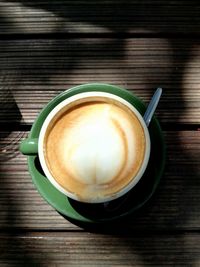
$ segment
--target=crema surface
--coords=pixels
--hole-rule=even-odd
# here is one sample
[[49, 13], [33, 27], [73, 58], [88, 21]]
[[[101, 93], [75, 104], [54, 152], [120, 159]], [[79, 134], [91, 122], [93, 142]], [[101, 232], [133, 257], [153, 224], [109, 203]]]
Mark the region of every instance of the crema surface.
[[84, 103], [77, 103], [72, 106], [68, 110], [62, 111], [50, 125], [45, 137], [44, 148], [45, 160], [49, 170], [54, 179], [66, 190], [76, 195], [81, 201], [92, 202], [97, 199], [102, 199], [115, 194], [126, 186], [136, 175], [139, 170], [144, 158], [145, 150], [145, 135], [139, 120], [133, 112], [127, 107], [120, 103], [106, 99], [107, 100], [93, 100], [91, 99]]

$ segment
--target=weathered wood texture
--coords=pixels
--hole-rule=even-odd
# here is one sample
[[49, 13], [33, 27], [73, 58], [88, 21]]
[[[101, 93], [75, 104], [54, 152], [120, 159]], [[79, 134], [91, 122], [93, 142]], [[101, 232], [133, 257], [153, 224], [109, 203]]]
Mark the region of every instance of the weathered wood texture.
[[199, 235], [191, 234], [177, 235], [173, 236], [163, 235], [157, 236], [145, 234], [146, 235], [126, 236], [113, 236], [84, 233], [76, 233], [31, 233], [12, 236], [1, 235], [0, 240], [1, 258], [0, 262], [2, 267], [13, 266], [55, 266], [113, 266], [171, 266], [200, 266], [200, 246], [199, 248], [200, 239]]
[[195, 34], [199, 35], [200, 25], [199, 11], [200, 9], [199, 1], [195, 0], [187, 1], [183, 0], [179, 1], [140, 1], [124, 1], [120, 0], [116, 1], [112, 0], [108, 1], [62, 1], [53, 1], [45, 0], [29, 1], [22, 0], [18, 1], [0, 1], [0, 33], [6, 35], [16, 33], [24, 34], [31, 33], [90, 33], [153, 33], [168, 33]]
[[164, 0], [124, 1], [120, 0], [84, 1], [17, 0], [9, 1], [0, 0], [0, 233], [0, 266], [121, 266], [200, 266], [200, 166], [199, 162], [200, 140], [200, 131], [165, 131], [167, 149], [167, 162], [165, 172], [158, 189], [151, 201], [137, 215], [124, 225], [125, 232], [121, 236], [111, 235], [90, 234], [64, 219], [40, 196], [33, 184], [27, 166], [26, 157], [20, 154], [18, 148], [20, 140], [27, 136], [27, 132], [13, 130], [25, 124], [32, 124], [41, 108], [57, 94], [73, 86], [90, 82], [103, 82], [119, 85], [135, 93], [147, 103], [156, 87], [161, 86], [165, 89], [157, 112], [159, 120], [164, 124], [166, 130], [176, 124], [176, 129], [188, 129], [189, 124], [193, 125], [190, 129], [198, 129], [200, 122], [200, 38], [200, 4], [198, 0]]
[[[199, 162], [200, 140], [200, 131], [175, 131], [173, 132], [165, 132], [167, 148], [167, 163], [164, 176], [154, 197], [142, 212], [138, 214], [136, 218], [131, 221], [126, 229], [149, 231], [164, 230], [200, 230], [200, 167]], [[18, 142], [25, 137], [27, 133], [21, 132], [1, 132], [0, 139], [0, 147], [1, 151], [0, 155], [0, 225], [1, 229], [7, 228], [12, 229], [31, 230], [35, 229], [46, 230], [64, 230], [77, 229], [62, 217], [45, 202], [39, 194], [32, 183], [30, 175], [27, 169], [26, 157], [20, 154], [18, 150]]]
[[157, 111], [159, 115], [159, 119], [164, 123], [173, 123], [196, 124], [200, 123], [200, 83], [199, 79], [200, 67], [200, 48], [198, 39], [189, 39], [142, 38], [120, 39], [84, 38], [76, 39], [54, 39], [48, 40], [42, 39], [20, 40], [0, 40], [0, 122], [11, 122], [32, 123], [43, 106], [58, 93], [71, 87], [79, 84], [91, 82], [102, 82], [114, 84], [124, 87], [133, 92], [143, 99], [147, 104], [156, 86], [162, 86], [164, 89], [164, 93]]

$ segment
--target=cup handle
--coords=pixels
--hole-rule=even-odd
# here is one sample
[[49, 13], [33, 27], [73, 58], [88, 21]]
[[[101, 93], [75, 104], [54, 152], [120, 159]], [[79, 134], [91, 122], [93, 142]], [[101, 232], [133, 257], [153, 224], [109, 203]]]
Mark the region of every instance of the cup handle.
[[20, 145], [19, 149], [22, 154], [27, 155], [37, 155], [38, 153], [38, 138], [28, 138], [24, 140], [23, 140]]

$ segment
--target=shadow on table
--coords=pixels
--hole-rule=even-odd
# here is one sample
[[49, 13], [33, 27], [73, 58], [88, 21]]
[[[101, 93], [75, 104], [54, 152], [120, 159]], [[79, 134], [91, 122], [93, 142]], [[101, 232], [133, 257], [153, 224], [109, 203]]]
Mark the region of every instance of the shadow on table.
[[[161, 35], [172, 51], [170, 67], [167, 74], [164, 73], [164, 78], [158, 81], [151, 82], [153, 90], [149, 90], [149, 97], [153, 92], [154, 88], [158, 86], [158, 82], [165, 90], [159, 107], [160, 111], [160, 119], [165, 118], [165, 114], [162, 114], [162, 109], [167, 108], [169, 111], [176, 107], [179, 111], [175, 116], [174, 120], [180, 122], [185, 110], [187, 109], [183, 92], [183, 82], [188, 62], [189, 63], [192, 59], [193, 46], [199, 45], [199, 40], [192, 37], [186, 40], [183, 34], [180, 39], [183, 43], [177, 49], [176, 40], [176, 33], [170, 37], [170, 31], [183, 33], [190, 36], [190, 31], [198, 35], [200, 30], [200, 18], [197, 13], [197, 7], [198, 1], [190, 1], [188, 5], [186, 1], [182, 0], [173, 5], [168, 4], [168, 1], [160, 1], [159, 5], [154, 2], [154, 5], [147, 1], [116, 1], [111, 1], [102, 5], [100, 1], [95, 1], [94, 3], [77, 5], [73, 4], [69, 5], [62, 4], [58, 5], [57, 1], [11, 1], [20, 3], [25, 6], [32, 7], [49, 11], [59, 17], [66, 19], [67, 23], [76, 22], [87, 23], [103, 27], [113, 33], [122, 34], [128, 33], [135, 28], [138, 32], [142, 31], [155, 34], [159, 37], [159, 33], [166, 33]], [[200, 206], [196, 198], [200, 193], [200, 181], [194, 178], [198, 176], [199, 168], [196, 164], [188, 165], [175, 164], [176, 159], [170, 155], [177, 152], [171, 148], [166, 167], [166, 173], [173, 169], [176, 182], [174, 185], [172, 179], [164, 177], [158, 190], [151, 201], [143, 209], [136, 213], [128, 227], [125, 222], [124, 226], [120, 223], [107, 230], [107, 227], [101, 226], [101, 231], [111, 233], [120, 232], [133, 234], [140, 226], [143, 233], [149, 229], [152, 231], [184, 230], [186, 225], [195, 210], [199, 210]], [[59, 55], [59, 51], [53, 53], [49, 60], [55, 64], [54, 70], [48, 70], [46, 64], [35, 59], [28, 57], [20, 61], [19, 65], [14, 65], [17, 68], [16, 79], [19, 82], [21, 78], [21, 70], [28, 68], [34, 71], [29, 75], [37, 82], [40, 81], [46, 85], [50, 84], [50, 76], [54, 74], [59, 74], [63, 69], [72, 73], [79, 63], [79, 58], [83, 57], [84, 52], [87, 48], [83, 41], [75, 40], [66, 40], [66, 49], [60, 57], [59, 62], [55, 61], [55, 55]], [[117, 51], [117, 57], [122, 59], [125, 57], [126, 43], [126, 39], [117, 36], [99, 45], [95, 43], [93, 47], [102, 58], [112, 57], [113, 51], [108, 49], [114, 45]], [[37, 262], [37, 266], [43, 266], [42, 259], [37, 259], [31, 253], [27, 253], [23, 240], [18, 240], [14, 248], [25, 257], [19, 259], [19, 265], [24, 264]], [[160, 265], [164, 264], [157, 257], [145, 257], [145, 253], [142, 243], [136, 240], [131, 246], [142, 258], [143, 264]], [[180, 156], [186, 162], [193, 162], [194, 155], [189, 154], [184, 144], [179, 135], [179, 131], [174, 131], [174, 140], [177, 140], [178, 145], [177, 149]], [[180, 246], [183, 253], [187, 254], [184, 241], [177, 244], [175, 238], [169, 252], [169, 244], [163, 245], [163, 257], [169, 257], [176, 258], [173, 248]], [[13, 231], [15, 228], [15, 221], [12, 217], [12, 210], [17, 208], [9, 192], [5, 196], [9, 202], [9, 209], [7, 212], [7, 221], [13, 221]], [[160, 244], [152, 237], [151, 244], [154, 255], [159, 251]], [[179, 102], [174, 101], [170, 97], [172, 90], [176, 90], [179, 95]], [[41, 78], [33, 73], [39, 68], [47, 76], [45, 81], [45, 75]], [[49, 45], [49, 50], [55, 50], [58, 40], [53, 40]], [[71, 47], [77, 46], [81, 49], [68, 51], [67, 47], [69, 43]], [[87, 230], [96, 231], [100, 231], [97, 228], [84, 226]], [[6, 14], [0, 13], [0, 22], [4, 21]], [[8, 61], [9, 68], [14, 63], [11, 57]], [[161, 70], [158, 68], [153, 68], [154, 75]], [[160, 217], [160, 212], [164, 210], [165, 217]], [[144, 82], [148, 82], [149, 78], [144, 75]], [[163, 194], [166, 196], [166, 201], [161, 201]], [[20, 112], [16, 109], [16, 117], [20, 116]], [[9, 259], [10, 254], [6, 255], [6, 248], [4, 257]], [[10, 243], [9, 242], [6, 245], [9, 252]], [[120, 20], [120, 29], [116, 22]], [[4, 65], [0, 62], [0, 66], [3, 70]], [[132, 76], [127, 68], [127, 75]], [[179, 19], [182, 18], [182, 24], [179, 23]], [[2, 49], [7, 50], [6, 44]], [[5, 162], [1, 161], [0, 168]], [[179, 175], [187, 172], [188, 175]], [[185, 218], [185, 220], [180, 221], [180, 218]], [[152, 23], [148, 23], [148, 17]], [[62, 31], [58, 27], [56, 31]], [[99, 56], [95, 61], [99, 62]], [[16, 91], [21, 88], [16, 87]], [[1, 181], [5, 178], [1, 176]], [[194, 186], [197, 191], [193, 191]], [[170, 15], [173, 12], [175, 16]], [[41, 48], [41, 57], [43, 52]], [[196, 196], [192, 193], [196, 192]], [[61, 23], [59, 27], [63, 26]]]
[[[43, 266], [42, 264], [38, 265], [37, 262], [28, 251], [23, 241], [19, 238], [17, 238], [15, 226], [18, 222], [18, 218], [12, 215], [20, 214], [20, 207], [16, 204], [12, 194], [12, 190], [9, 186], [9, 182], [7, 181], [6, 170], [7, 163], [12, 160], [15, 165], [14, 159], [19, 156], [19, 144], [20, 140], [24, 138], [24, 132], [20, 132], [20, 124], [24, 122], [20, 111], [11, 90], [8, 88], [8, 84], [4, 87], [0, 84], [0, 151], [0, 165], [1, 197], [0, 205], [1, 219], [1, 224], [0, 226], [4, 233], [1, 237], [0, 259], [0, 263], [7, 262], [9, 266], [25, 266], [29, 265], [30, 267], [35, 266]], [[13, 255], [11, 251], [16, 251]], [[3, 75], [1, 77], [5, 78]]]

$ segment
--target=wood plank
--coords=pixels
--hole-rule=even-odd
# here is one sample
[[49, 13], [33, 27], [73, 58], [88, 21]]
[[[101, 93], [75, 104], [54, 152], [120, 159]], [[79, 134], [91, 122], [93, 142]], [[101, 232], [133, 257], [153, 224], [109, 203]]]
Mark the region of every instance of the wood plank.
[[122, 266], [192, 266], [200, 266], [200, 236], [197, 234], [187, 234], [171, 236], [165, 235], [142, 235], [116, 236], [101, 235], [88, 233], [30, 233], [20, 235], [0, 236], [1, 261], [1, 266], [51, 266]]
[[24, 34], [29, 33], [79, 33], [142, 33], [172, 33], [195, 34], [199, 35], [200, 24], [199, 13], [200, 6], [198, 0], [186, 1], [171, 1], [163, 0], [158, 2], [154, 0], [149, 1], [147, 0], [142, 2], [137, 0], [126, 2], [120, 0], [116, 1], [72, 1], [56, 1], [56, 3], [42, 0], [38, 1], [0, 1], [0, 33], [5, 35], [16, 33]]
[[69, 88], [83, 83], [96, 82], [101, 82], [115, 84], [123, 87], [141, 97], [147, 104], [156, 86], [161, 86], [165, 89], [157, 112], [159, 119], [164, 123], [175, 123], [196, 124], [200, 123], [200, 83], [199, 79], [200, 67], [200, 49], [197, 40], [153, 38], [110, 39], [92, 38], [80, 38], [82, 39], [49, 40], [41, 39], [12, 41], [14, 40], [0, 40], [0, 81], [1, 85], [0, 90], [0, 122], [12, 122], [33, 123], [38, 113], [46, 103], [60, 92]]
[[[154, 197], [145, 208], [126, 224], [127, 229], [147, 231], [162, 230], [200, 230], [200, 166], [199, 162], [200, 140], [200, 131], [172, 131], [170, 132], [165, 132], [165, 136], [167, 145], [167, 163], [164, 176]], [[31, 178], [27, 170], [26, 157], [20, 154], [18, 150], [18, 144], [20, 140], [26, 137], [27, 133], [23, 132], [0, 132], [0, 223], [1, 229], [45, 230], [63, 230], [78, 229], [62, 217], [45, 202], [39, 194], [32, 183]]]

